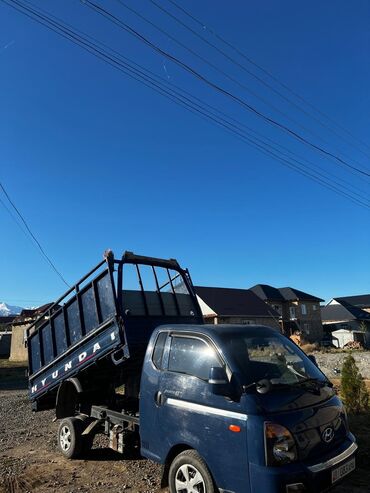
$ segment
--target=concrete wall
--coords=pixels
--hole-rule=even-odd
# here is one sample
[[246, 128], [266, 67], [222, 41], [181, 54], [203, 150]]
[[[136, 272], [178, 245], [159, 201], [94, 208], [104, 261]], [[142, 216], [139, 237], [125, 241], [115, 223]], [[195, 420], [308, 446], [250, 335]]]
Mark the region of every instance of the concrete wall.
[[28, 362], [28, 357], [27, 350], [24, 345], [25, 335], [25, 331], [29, 324], [24, 324], [26, 325], [13, 326], [12, 331], [11, 345], [10, 356], [9, 361], [17, 361]]

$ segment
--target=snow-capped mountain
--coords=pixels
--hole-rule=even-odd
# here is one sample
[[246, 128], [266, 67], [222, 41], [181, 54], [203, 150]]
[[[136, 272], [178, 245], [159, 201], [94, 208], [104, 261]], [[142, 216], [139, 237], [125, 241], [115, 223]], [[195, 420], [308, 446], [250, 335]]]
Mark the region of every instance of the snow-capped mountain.
[[23, 309], [23, 307], [10, 305], [6, 303], [2, 302], [0, 302], [0, 316], [5, 316], [16, 315], [20, 313]]

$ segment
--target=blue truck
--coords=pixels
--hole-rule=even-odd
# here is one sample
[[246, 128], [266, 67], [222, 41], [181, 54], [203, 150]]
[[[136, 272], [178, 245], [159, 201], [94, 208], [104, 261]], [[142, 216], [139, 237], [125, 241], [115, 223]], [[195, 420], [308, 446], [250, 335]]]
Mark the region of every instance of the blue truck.
[[330, 383], [314, 362], [290, 340], [274, 329], [258, 325], [205, 325], [188, 270], [181, 268], [177, 261], [140, 256], [127, 252], [118, 260], [108, 250], [103, 260], [50, 307], [27, 331], [29, 362], [29, 393], [34, 412], [53, 408], [59, 421], [58, 446], [64, 456], [71, 459], [79, 457], [88, 451], [97, 432], [107, 434], [111, 448], [122, 453], [135, 447], [145, 457], [163, 464], [162, 486], [168, 486], [170, 493], [319, 493], [332, 488], [355, 469], [356, 441], [349, 429], [345, 408]]

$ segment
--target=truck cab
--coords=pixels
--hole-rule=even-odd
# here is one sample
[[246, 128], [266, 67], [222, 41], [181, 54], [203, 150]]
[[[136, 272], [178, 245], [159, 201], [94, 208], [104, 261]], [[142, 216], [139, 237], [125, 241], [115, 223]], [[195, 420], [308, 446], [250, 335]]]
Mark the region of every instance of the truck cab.
[[51, 306], [27, 331], [29, 362], [29, 394], [34, 412], [53, 408], [59, 421], [58, 444], [60, 452], [68, 459], [80, 458], [91, 448], [94, 436], [99, 433], [107, 434], [111, 448], [122, 453], [133, 448], [143, 456], [163, 464], [162, 486], [169, 486], [170, 493], [319, 493], [331, 488], [355, 468], [356, 441], [349, 430], [345, 409], [327, 378], [299, 347], [275, 329], [258, 325], [205, 325], [188, 270], [181, 268], [176, 260], [145, 257], [126, 252], [117, 260], [109, 250], [103, 260]]
[[357, 447], [353, 436], [349, 431], [345, 410], [332, 385], [318, 368], [294, 343], [274, 329], [262, 326], [204, 325], [191, 326], [161, 326], [153, 334], [146, 353], [141, 381], [140, 416], [141, 451], [143, 455], [165, 465], [171, 492], [194, 491], [204, 492], [225, 491], [256, 493], [317, 492], [330, 488], [355, 467], [354, 455]]

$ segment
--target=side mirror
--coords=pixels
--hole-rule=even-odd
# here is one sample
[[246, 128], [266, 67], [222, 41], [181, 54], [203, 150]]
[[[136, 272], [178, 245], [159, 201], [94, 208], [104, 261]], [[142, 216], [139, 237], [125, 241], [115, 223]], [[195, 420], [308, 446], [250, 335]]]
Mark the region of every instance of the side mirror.
[[222, 395], [227, 396], [230, 392], [230, 386], [225, 369], [221, 367], [211, 367], [209, 377], [208, 383], [210, 384], [212, 393], [216, 395]]
[[267, 393], [271, 390], [272, 386], [271, 381], [267, 379], [261, 379], [260, 381], [256, 382], [256, 388], [257, 392], [261, 394], [265, 394]]
[[316, 359], [314, 355], [308, 355], [308, 357], [315, 366], [317, 367], [319, 366]]

